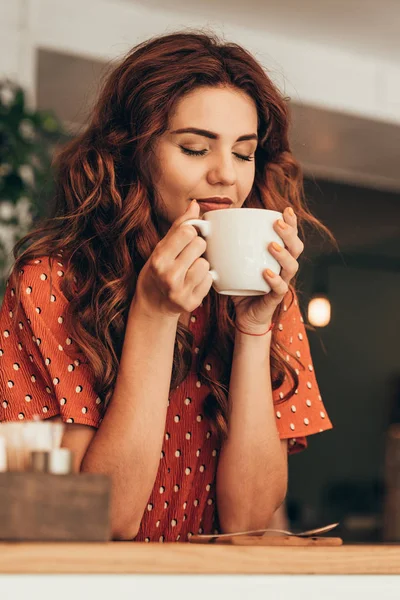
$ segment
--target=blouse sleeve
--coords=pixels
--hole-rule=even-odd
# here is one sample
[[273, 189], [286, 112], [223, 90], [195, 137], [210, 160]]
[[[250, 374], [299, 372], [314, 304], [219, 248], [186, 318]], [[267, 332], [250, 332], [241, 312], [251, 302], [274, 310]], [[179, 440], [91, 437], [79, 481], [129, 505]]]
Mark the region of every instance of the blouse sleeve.
[[281, 439], [288, 439], [288, 454], [294, 454], [307, 448], [307, 436], [333, 428], [322, 401], [312, 362], [309, 345], [302, 316], [298, 304], [297, 295], [293, 298], [289, 291], [283, 301], [283, 311], [280, 322], [276, 324], [277, 331], [276, 340], [276, 347], [283, 357], [296, 371], [299, 381], [298, 387], [291, 398], [282, 402], [282, 398], [291, 388], [293, 384], [292, 378], [287, 376], [281, 386], [273, 392], [277, 428]]
[[16, 315], [15, 290], [12, 286], [13, 277], [10, 277], [0, 314], [0, 421], [10, 421], [31, 419], [35, 416], [45, 419], [59, 414], [65, 423], [76, 423], [98, 427], [102, 417], [103, 402], [95, 391], [93, 374], [83, 354], [78, 351], [68, 331], [65, 312], [68, 302], [60, 289], [60, 281], [64, 274], [62, 258], [54, 262], [50, 273], [49, 259], [45, 257], [25, 266], [15, 277], [20, 277], [21, 289], [21, 307]]

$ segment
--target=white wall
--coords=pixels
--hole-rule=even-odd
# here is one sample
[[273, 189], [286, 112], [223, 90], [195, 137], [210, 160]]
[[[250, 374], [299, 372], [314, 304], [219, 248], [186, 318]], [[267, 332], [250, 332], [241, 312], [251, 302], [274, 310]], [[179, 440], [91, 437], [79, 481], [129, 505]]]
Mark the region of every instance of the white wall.
[[236, 25], [207, 20], [202, 17], [168, 10], [155, 10], [134, 2], [124, 3], [106, 0], [8, 0], [0, 0], [0, 76], [8, 75], [20, 81], [30, 92], [31, 103], [35, 97], [35, 51], [39, 47], [102, 59], [108, 59], [121, 56], [135, 44], [153, 35], [188, 27], [209, 26], [226, 37], [244, 45], [257, 56], [281, 88], [297, 102], [393, 123], [400, 124], [400, 66], [372, 56], [364, 56], [332, 46], [277, 35], [268, 29], [255, 31]]

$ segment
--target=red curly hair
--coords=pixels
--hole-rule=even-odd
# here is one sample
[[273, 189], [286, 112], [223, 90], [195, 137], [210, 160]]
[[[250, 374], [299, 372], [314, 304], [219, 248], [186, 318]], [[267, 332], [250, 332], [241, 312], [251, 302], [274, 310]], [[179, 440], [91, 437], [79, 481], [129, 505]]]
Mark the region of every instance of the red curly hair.
[[[257, 109], [259, 143], [255, 155], [255, 177], [253, 187], [243, 206], [281, 211], [292, 205], [298, 218], [301, 233], [305, 222], [332, 237], [328, 229], [311, 214], [305, 203], [301, 169], [291, 153], [288, 138], [288, 104], [261, 66], [250, 53], [235, 43], [224, 43], [213, 34], [196, 31], [174, 33], [153, 38], [134, 47], [107, 75], [85, 131], [66, 144], [54, 159], [57, 174], [55, 200], [52, 215], [14, 246], [15, 272], [28, 262], [40, 256], [49, 256], [51, 261], [61, 249], [69, 260], [62, 289], [69, 302], [73, 338], [93, 369], [97, 392], [107, 404], [113, 393], [119, 365], [128, 313], [139, 273], [162, 236], [156, 210], [149, 160], [153, 142], [167, 130], [170, 115], [184, 95], [202, 86], [223, 86], [243, 91], [254, 101]], [[204, 341], [197, 357], [198, 378], [212, 389], [203, 406], [214, 430], [223, 439], [227, 436], [228, 389], [233, 354], [235, 309], [231, 298], [217, 294], [212, 287], [204, 302], [208, 317]], [[170, 390], [175, 389], [185, 378], [191, 365], [193, 334], [179, 322], [176, 337]], [[292, 389], [279, 401], [284, 403], [293, 395], [298, 383], [298, 377], [293, 367], [285, 361], [281, 352], [291, 353], [272, 342], [270, 358], [273, 390], [281, 386], [286, 375], [293, 381]], [[218, 381], [204, 367], [204, 359], [210, 352], [218, 355], [223, 365], [223, 373]], [[282, 302], [274, 317], [278, 320], [283, 308]], [[18, 277], [14, 283], [18, 294]]]

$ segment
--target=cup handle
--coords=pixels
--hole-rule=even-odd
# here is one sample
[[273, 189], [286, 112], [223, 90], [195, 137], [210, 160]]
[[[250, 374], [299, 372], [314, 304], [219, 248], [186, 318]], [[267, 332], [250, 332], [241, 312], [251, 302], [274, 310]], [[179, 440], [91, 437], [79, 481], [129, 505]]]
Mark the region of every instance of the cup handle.
[[209, 272], [211, 275], [214, 282], [217, 281], [218, 281], [218, 275], [216, 271], [214, 270], [210, 270]]
[[193, 226], [198, 228], [202, 236], [206, 238], [210, 235], [211, 229], [210, 223], [211, 222], [200, 219], [189, 219], [191, 220], [184, 221], [183, 224], [193, 225]]
[[[210, 235], [211, 231], [211, 226], [210, 222], [200, 219], [189, 219], [191, 220], [184, 221], [183, 224], [191, 225], [198, 228], [202, 236], [206, 238]], [[218, 281], [218, 275], [215, 270], [210, 270], [209, 273], [211, 274], [213, 281]]]

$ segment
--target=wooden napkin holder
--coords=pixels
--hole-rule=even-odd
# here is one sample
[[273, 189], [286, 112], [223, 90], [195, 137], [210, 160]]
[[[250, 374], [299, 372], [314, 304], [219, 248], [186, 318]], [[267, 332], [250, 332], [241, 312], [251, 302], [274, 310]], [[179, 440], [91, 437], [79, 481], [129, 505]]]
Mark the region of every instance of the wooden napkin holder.
[[80, 541], [103, 542], [110, 541], [111, 536], [110, 517], [110, 497], [111, 483], [109, 477], [101, 474], [83, 473], [62, 475], [28, 472], [0, 472], [0, 540], [15, 541], [61, 541], [65, 542]]

